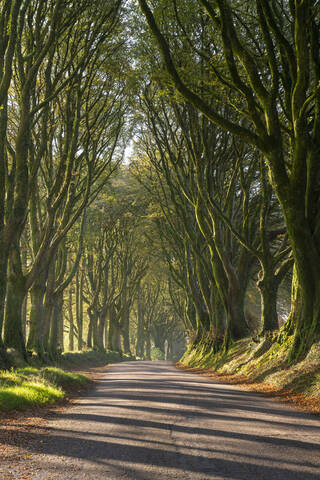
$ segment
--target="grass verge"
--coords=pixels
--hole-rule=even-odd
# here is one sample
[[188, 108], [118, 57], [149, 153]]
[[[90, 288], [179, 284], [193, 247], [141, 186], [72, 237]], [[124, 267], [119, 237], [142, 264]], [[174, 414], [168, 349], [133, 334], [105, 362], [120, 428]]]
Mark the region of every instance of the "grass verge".
[[[89, 350], [70, 352], [64, 352], [58, 359], [58, 360], [50, 365], [43, 366], [35, 355], [30, 356], [28, 365], [15, 350], [10, 350], [8, 353], [11, 363], [15, 367], [10, 370], [0, 370], [0, 411], [19, 410], [24, 410], [30, 407], [35, 406], [52, 403], [65, 398], [67, 393], [72, 393], [86, 386], [90, 380], [87, 376], [74, 372], [85, 370], [91, 379], [91, 368], [94, 372], [95, 367], [103, 367], [108, 364], [122, 361], [135, 360], [135, 358], [112, 351], [105, 351]], [[73, 370], [72, 372], [65, 370]]]
[[46, 367], [42, 368], [30, 367], [26, 367], [8, 371], [0, 371], [0, 411], [19, 410], [24, 410], [28, 408], [58, 401], [65, 398], [67, 391], [75, 387], [85, 386], [88, 382], [88, 378], [83, 375], [64, 371], [55, 367]]
[[249, 339], [244, 339], [234, 343], [227, 353], [216, 355], [201, 351], [201, 347], [187, 351], [177, 366], [193, 372], [216, 377], [227, 383], [241, 384], [250, 390], [276, 396], [297, 404], [305, 410], [320, 414], [320, 343], [315, 343], [304, 360], [291, 366], [287, 360], [287, 353], [290, 347], [291, 338], [280, 344], [267, 337], [256, 341]]

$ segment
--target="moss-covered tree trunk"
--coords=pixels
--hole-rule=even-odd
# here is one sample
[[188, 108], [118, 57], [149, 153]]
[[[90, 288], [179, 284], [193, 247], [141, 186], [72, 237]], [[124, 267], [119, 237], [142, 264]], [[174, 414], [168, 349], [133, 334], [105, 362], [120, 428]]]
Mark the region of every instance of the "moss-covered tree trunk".
[[23, 304], [26, 294], [26, 287], [25, 278], [22, 272], [22, 268], [20, 258], [19, 251], [14, 244], [10, 254], [8, 274], [6, 304], [4, 328], [4, 343], [6, 347], [16, 348], [26, 359], [26, 352], [22, 326], [22, 310]]
[[286, 213], [286, 221], [294, 256], [295, 262], [296, 274], [294, 278], [296, 283], [294, 291], [299, 291], [300, 298], [293, 299], [291, 310], [291, 317], [295, 325], [294, 343], [290, 353], [290, 360], [294, 360], [304, 355], [313, 343], [320, 338], [320, 271], [319, 267], [320, 261], [320, 256], [317, 243], [313, 233], [308, 223], [305, 218], [305, 214], [300, 205], [296, 205], [296, 208], [289, 209]]
[[[55, 256], [49, 267], [48, 272], [44, 302], [43, 307], [43, 320], [39, 326], [40, 327], [36, 333], [35, 349], [40, 358], [47, 355], [50, 349], [49, 345], [50, 339], [50, 331], [53, 320], [55, 301], [54, 289], [55, 287], [55, 261], [56, 257]], [[29, 337], [31, 334], [30, 330]]]
[[260, 292], [261, 298], [261, 334], [265, 334], [267, 332], [277, 330], [279, 327], [278, 321], [277, 306], [277, 298], [278, 284], [272, 271], [270, 275], [264, 272], [263, 276], [257, 283]]
[[117, 351], [121, 354], [121, 344], [120, 325], [117, 317], [117, 313], [115, 308], [113, 304], [111, 306], [108, 313], [109, 313], [109, 319], [108, 342], [108, 349], [113, 351]]
[[249, 335], [249, 329], [245, 319], [244, 310], [244, 298], [245, 294], [242, 290], [238, 289], [231, 293], [226, 306], [226, 329], [224, 333], [224, 339], [223, 344], [225, 349], [229, 348], [232, 342], [246, 337]]
[[39, 332], [44, 328], [43, 324], [44, 320], [44, 297], [46, 290], [46, 277], [43, 273], [38, 276], [36, 281], [32, 287], [30, 291], [31, 306], [29, 320], [30, 323], [28, 340], [27, 345], [27, 349], [39, 351], [38, 339], [39, 337]]
[[[5, 307], [5, 301], [7, 281], [7, 262], [6, 255], [0, 253], [0, 360], [1, 368], [5, 368], [9, 366], [8, 358], [7, 358], [5, 345], [4, 345], [2, 337], [3, 324]], [[0, 250], [1, 248], [1, 240], [0, 242]]]
[[50, 330], [49, 343], [49, 351], [51, 358], [56, 359], [62, 350], [63, 346], [63, 341], [61, 344], [61, 329], [62, 325], [61, 318], [63, 317], [62, 313], [63, 303], [63, 295], [59, 294], [54, 296], [54, 297], [51, 326]]
[[107, 313], [104, 308], [100, 313], [98, 318], [97, 329], [97, 347], [100, 351], [104, 351], [105, 347], [105, 342], [104, 337], [105, 329], [107, 321]]

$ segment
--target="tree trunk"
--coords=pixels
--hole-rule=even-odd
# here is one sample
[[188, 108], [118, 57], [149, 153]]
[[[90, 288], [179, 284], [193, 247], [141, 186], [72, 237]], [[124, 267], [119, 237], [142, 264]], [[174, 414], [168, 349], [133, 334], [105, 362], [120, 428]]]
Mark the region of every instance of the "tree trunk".
[[276, 279], [273, 274], [273, 271], [270, 276], [265, 271], [262, 278], [257, 283], [260, 292], [261, 298], [261, 334], [263, 335], [267, 332], [273, 331], [279, 328], [278, 320], [277, 307], [277, 293], [278, 287]]
[[37, 342], [37, 353], [40, 358], [45, 357], [50, 353], [50, 341], [51, 329], [53, 328], [54, 316], [55, 298], [50, 291], [50, 295], [47, 291], [44, 304], [44, 320], [43, 331], [39, 334]]
[[232, 342], [246, 337], [250, 334], [249, 329], [245, 319], [244, 310], [244, 292], [239, 289], [234, 289], [229, 295], [227, 306], [227, 317], [226, 332], [225, 330], [223, 345], [226, 350], [229, 348]]
[[27, 306], [28, 297], [27, 293], [23, 301], [21, 318], [22, 324], [22, 330], [23, 334], [24, 342], [26, 345], [27, 331]]
[[145, 342], [144, 335], [144, 331], [143, 327], [139, 326], [139, 329], [137, 333], [136, 348], [136, 356], [142, 358], [143, 358], [144, 354], [144, 340]]
[[46, 289], [46, 277], [43, 273], [38, 276], [38, 278], [32, 287], [30, 291], [31, 306], [30, 315], [29, 322], [30, 320], [30, 326], [28, 340], [27, 345], [27, 349], [39, 351], [39, 347], [38, 343], [39, 333], [43, 328], [44, 314], [44, 307], [43, 302]]
[[106, 312], [104, 311], [102, 311], [99, 316], [97, 324], [97, 346], [100, 351], [104, 351], [105, 349], [104, 338], [105, 326], [107, 322], [106, 319]]
[[317, 243], [317, 238], [312, 232], [311, 221], [315, 219], [307, 219], [305, 215], [305, 209], [304, 204], [299, 197], [299, 192], [297, 188], [291, 188], [287, 198], [279, 193], [279, 197], [284, 211], [287, 229], [292, 248], [295, 265], [295, 272], [294, 279], [295, 285], [294, 292], [299, 292], [298, 298], [292, 297], [290, 318], [295, 327], [294, 337], [294, 341], [289, 354], [289, 362], [295, 361], [305, 356], [310, 346], [320, 338], [320, 255]]
[[92, 342], [94, 350], [99, 348], [98, 333], [98, 317], [96, 312], [93, 312], [92, 315]]
[[73, 287], [69, 286], [68, 308], [69, 326], [69, 351], [73, 351], [74, 349], [74, 326], [73, 307]]
[[137, 320], [137, 324], [136, 345], [136, 356], [142, 358], [143, 358], [144, 354], [144, 325], [145, 321], [144, 316], [144, 307], [143, 302], [140, 294], [138, 298], [137, 315], [138, 319]]
[[93, 317], [88, 308], [87, 312], [89, 317], [88, 329], [87, 336], [87, 346], [90, 350], [93, 346]]
[[121, 344], [120, 327], [119, 322], [117, 318], [117, 314], [115, 310], [114, 306], [111, 306], [108, 313], [109, 315], [109, 323], [108, 338], [108, 342], [107, 346], [108, 350], [117, 351], [121, 354], [122, 350], [121, 349]]
[[7, 256], [1, 249], [1, 241], [0, 244], [0, 364], [1, 368], [9, 368], [9, 362], [6, 353], [6, 349], [3, 342], [2, 335], [5, 306], [5, 304], [7, 281]]
[[26, 293], [25, 279], [22, 273], [20, 258], [19, 252], [13, 250], [14, 259], [14, 263], [10, 257], [9, 264], [6, 304], [4, 332], [4, 343], [6, 347], [10, 347], [16, 349], [27, 359], [22, 327], [22, 308]]
[[109, 328], [108, 321], [108, 317], [107, 315], [106, 320], [104, 326], [104, 340], [105, 350], [109, 349], [108, 348], [108, 332]]
[[48, 353], [50, 349], [49, 345], [50, 331], [53, 320], [54, 312], [53, 314], [56, 299], [54, 295], [55, 281], [55, 259], [56, 259], [55, 255], [48, 269], [48, 274], [43, 310], [43, 317], [42, 328], [37, 332], [37, 336], [36, 351], [40, 357]]
[[81, 278], [79, 282], [79, 274], [77, 271], [76, 280], [76, 318], [78, 333], [78, 350], [81, 351], [83, 347], [83, 299], [82, 295], [83, 281], [83, 277], [81, 274]]
[[59, 353], [65, 352], [64, 351], [64, 326], [63, 305], [63, 293], [59, 293], [59, 297], [58, 322], [58, 345]]
[[146, 360], [151, 360], [151, 337], [150, 332], [147, 332], [145, 336], [145, 356]]
[[121, 324], [121, 330], [123, 341], [124, 354], [125, 353], [131, 355], [130, 345], [129, 324], [129, 308], [125, 308]]
[[59, 340], [61, 341], [60, 333], [63, 302], [63, 296], [60, 294], [53, 297], [54, 301], [53, 308], [51, 326], [50, 331], [49, 346], [50, 354], [52, 359], [57, 359], [59, 352]]

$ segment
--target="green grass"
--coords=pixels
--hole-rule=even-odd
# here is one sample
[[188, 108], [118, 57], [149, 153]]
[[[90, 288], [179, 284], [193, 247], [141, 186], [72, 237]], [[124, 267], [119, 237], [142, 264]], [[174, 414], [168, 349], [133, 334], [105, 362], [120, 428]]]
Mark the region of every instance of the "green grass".
[[88, 382], [88, 378], [83, 375], [67, 372], [54, 367], [37, 368], [33, 367], [24, 367], [9, 371], [0, 371], [0, 411], [17, 410], [23, 410], [27, 408], [55, 402], [64, 398], [68, 389], [78, 386], [83, 386]]
[[55, 367], [46, 367], [41, 369], [41, 377], [50, 384], [53, 384], [60, 387], [64, 389], [75, 386], [82, 386], [86, 385], [88, 381], [87, 377], [83, 375], [65, 371]]
[[0, 370], [0, 411], [17, 410], [23, 410], [32, 406], [42, 405], [46, 403], [52, 403], [65, 397], [66, 391], [79, 387], [85, 386], [89, 380], [86, 376], [76, 373], [65, 371], [69, 369], [84, 370], [88, 368], [101, 366], [122, 361], [135, 360], [128, 355], [120, 355], [119, 352], [107, 351], [86, 350], [79, 352], [64, 352], [54, 366], [41, 366], [39, 359], [34, 355], [29, 359], [30, 365], [23, 361], [14, 350], [10, 350], [9, 352], [12, 363], [16, 366], [9, 371]]
[[4, 411], [13, 410], [24, 410], [32, 406], [41, 405], [48, 403], [52, 403], [56, 401], [64, 398], [65, 394], [61, 389], [47, 385], [31, 382], [24, 382], [20, 385], [4, 387], [0, 387], [0, 410]]

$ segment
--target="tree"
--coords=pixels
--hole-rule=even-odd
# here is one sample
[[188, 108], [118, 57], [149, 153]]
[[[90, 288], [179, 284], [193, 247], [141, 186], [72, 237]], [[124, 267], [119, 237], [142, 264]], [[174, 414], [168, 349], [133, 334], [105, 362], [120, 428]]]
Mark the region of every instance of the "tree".
[[[254, 5], [248, 2], [236, 3], [233, 7], [228, 0], [207, 1], [201, 0], [192, 3], [195, 20], [192, 30], [190, 23], [183, 33], [194, 31], [204, 15], [212, 56], [205, 56], [193, 39], [186, 36], [189, 44], [188, 62], [193, 61], [195, 66], [199, 66], [198, 58], [204, 58], [208, 73], [213, 82], [222, 86], [225, 94], [216, 98], [208, 81], [205, 94], [200, 94], [196, 82], [196, 75], [184, 77], [170, 46], [170, 42], [162, 31], [146, 0], [139, 0], [139, 4], [156, 39], [168, 72], [178, 92], [215, 124], [259, 149], [267, 162], [270, 173], [270, 181], [280, 203], [283, 212], [295, 263], [295, 283], [290, 325], [295, 328], [294, 342], [290, 354], [291, 361], [304, 354], [319, 334], [320, 320], [320, 288], [318, 264], [319, 257], [318, 220], [318, 193], [319, 111], [319, 13], [315, 2], [271, 2], [257, 0]], [[212, 101], [212, 97], [220, 104], [230, 104], [237, 114], [235, 120], [230, 120], [222, 115]], [[177, 14], [175, 24], [179, 29], [178, 18]]]

